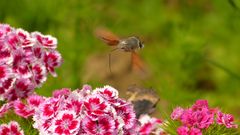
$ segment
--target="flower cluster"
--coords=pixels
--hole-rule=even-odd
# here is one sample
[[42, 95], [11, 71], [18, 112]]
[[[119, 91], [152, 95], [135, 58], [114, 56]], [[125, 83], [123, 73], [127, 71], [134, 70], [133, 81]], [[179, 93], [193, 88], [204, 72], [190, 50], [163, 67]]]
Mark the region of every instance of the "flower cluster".
[[85, 134], [94, 135], [127, 134], [136, 133], [139, 128], [139, 126], [132, 104], [122, 99], [118, 98], [118, 91], [110, 86], [106, 86], [102, 88], [98, 88], [92, 91], [90, 86], [84, 86], [82, 90], [76, 90], [71, 92], [71, 90], [66, 88], [65, 89], [57, 90], [53, 93], [53, 97], [46, 98], [39, 96], [35, 95], [29, 96], [26, 103], [21, 102], [23, 101], [18, 100], [14, 102], [14, 109], [17, 114], [25, 118], [33, 115], [34, 127], [39, 130], [39, 133], [44, 135], [51, 134]]
[[59, 90], [53, 91], [53, 97], [48, 98], [37, 95], [32, 95], [27, 98], [24, 102], [19, 99], [4, 105], [1, 109], [3, 114], [9, 109], [13, 108], [15, 113], [20, 116], [24, 118], [32, 117], [34, 122], [34, 128], [38, 129], [40, 134], [44, 135], [51, 134], [74, 134], [105, 135], [105, 134], [114, 135], [120, 134], [127, 135], [133, 135], [137, 133], [141, 135], [145, 135], [155, 133], [157, 134], [164, 133], [160, 126], [163, 122], [159, 119], [153, 118], [147, 115], [142, 115], [138, 120], [134, 110], [132, 104], [118, 97], [118, 91], [110, 86], [106, 86], [102, 88], [98, 88], [94, 90], [91, 90], [91, 86], [85, 85], [82, 90], [78, 90], [72, 91], [66, 88]]
[[57, 45], [57, 39], [51, 36], [47, 35], [42, 35], [41, 33], [37, 32], [28, 33], [22, 29], [17, 29], [13, 28], [6, 24], [0, 24], [0, 99], [10, 101], [14, 100], [18, 98], [24, 98], [30, 95], [36, 87], [40, 87], [47, 78], [47, 74], [50, 73], [56, 77], [55, 68], [61, 66], [62, 59], [60, 53], [56, 51]]
[[23, 130], [21, 130], [18, 123], [14, 121], [12, 121], [7, 125], [8, 124], [4, 124], [0, 125], [0, 135], [24, 135], [24, 134]]
[[[206, 129], [210, 126], [214, 124], [224, 125], [228, 128], [237, 128], [237, 125], [234, 124], [233, 121], [234, 120], [232, 115], [223, 113], [217, 109], [213, 108], [209, 108], [207, 100], [197, 100], [195, 104], [191, 107], [186, 109], [184, 109], [180, 107], [175, 108], [171, 115], [171, 117], [173, 120], [177, 120], [181, 122], [183, 124], [177, 130], [178, 134], [181, 135], [200, 135], [202, 134], [202, 130]], [[215, 121], [215, 116], [217, 117]]]
[[26, 103], [24, 103], [20, 100], [16, 100], [13, 102], [13, 106], [15, 114], [16, 114], [24, 118], [27, 118], [34, 115], [35, 111], [35, 109], [39, 107], [40, 103], [42, 103], [44, 101], [44, 97], [42, 97], [38, 95], [33, 95], [29, 96], [26, 100]]

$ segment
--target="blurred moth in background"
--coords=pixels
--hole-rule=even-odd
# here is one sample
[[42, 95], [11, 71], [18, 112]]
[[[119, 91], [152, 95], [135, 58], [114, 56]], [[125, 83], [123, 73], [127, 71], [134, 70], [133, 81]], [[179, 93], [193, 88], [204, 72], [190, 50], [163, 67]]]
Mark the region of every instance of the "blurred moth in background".
[[116, 35], [114, 34], [110, 31], [104, 28], [97, 28], [95, 31], [95, 35], [99, 38], [106, 44], [110, 46], [114, 46], [115, 47], [109, 54], [109, 68], [111, 73], [111, 52], [118, 50], [122, 50], [126, 52], [131, 52], [132, 68], [135, 69], [139, 69], [143, 71], [144, 71], [143, 64], [143, 63], [139, 56], [136, 52], [137, 49], [140, 49], [144, 47], [144, 45], [142, 41], [137, 37], [136, 36], [132, 36], [125, 38], [120, 38]]
[[145, 88], [139, 87], [135, 85], [132, 85], [128, 87], [127, 91], [127, 95], [129, 95], [128, 101], [132, 102], [133, 106], [134, 104], [134, 109], [136, 113], [137, 118], [139, 118], [140, 115], [145, 114], [150, 114], [154, 112], [156, 108], [157, 104], [158, 103], [160, 99], [158, 95], [155, 91], [154, 89], [150, 88]]

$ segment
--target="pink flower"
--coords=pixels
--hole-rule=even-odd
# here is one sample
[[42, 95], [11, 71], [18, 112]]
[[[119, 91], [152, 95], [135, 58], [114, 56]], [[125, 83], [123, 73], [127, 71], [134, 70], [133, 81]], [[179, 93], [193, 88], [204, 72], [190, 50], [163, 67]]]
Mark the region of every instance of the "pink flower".
[[92, 135], [112, 135], [114, 131], [115, 127], [115, 123], [112, 117], [108, 116], [101, 116], [97, 118], [99, 119], [97, 120], [93, 120], [89, 117], [85, 117], [82, 121], [83, 126], [82, 126], [84, 130], [85, 130], [87, 134]]
[[203, 108], [207, 108], [208, 109], [209, 108], [208, 103], [208, 101], [206, 100], [197, 100], [193, 106], [192, 107], [193, 110], [198, 110], [196, 109], [201, 110]]
[[17, 44], [19, 44], [23, 47], [27, 47], [35, 45], [34, 44], [31, 37], [30, 38], [30, 34], [26, 31], [25, 31], [22, 29], [18, 29], [17, 28], [16, 33], [18, 40], [19, 43]]
[[238, 128], [238, 125], [237, 125], [233, 123], [234, 119], [234, 117], [230, 114], [225, 114], [219, 111], [217, 113], [217, 121], [216, 119], [217, 124], [222, 125], [224, 125], [228, 128]]
[[92, 95], [91, 90], [92, 92], [92, 90], [91, 86], [87, 85], [83, 85], [82, 89], [80, 91], [79, 89], [75, 90], [72, 94], [74, 94], [74, 95], [79, 97], [77, 98], [81, 98], [82, 100], [86, 100], [84, 99], [90, 95]]
[[68, 96], [71, 92], [71, 90], [67, 88], [62, 88], [64, 89], [56, 90], [53, 92], [53, 97], [58, 98], [62, 96], [64, 96], [68, 97]]
[[189, 132], [189, 135], [202, 135], [202, 133], [200, 129], [192, 127]]
[[188, 135], [189, 129], [189, 128], [185, 126], [180, 126], [182, 127], [178, 127], [177, 131], [178, 135]]
[[40, 85], [44, 83], [42, 82], [45, 82], [47, 78], [47, 74], [46, 67], [42, 65], [39, 63], [35, 63], [34, 65], [33, 63], [32, 70], [33, 78], [36, 85], [39, 87], [42, 86]]
[[0, 64], [7, 63], [11, 63], [13, 60], [10, 47], [6, 46], [5, 40], [1, 40], [0, 38]]
[[10, 78], [8, 79], [2, 83], [2, 86], [0, 86], [0, 100], [1, 100], [5, 98], [4, 95], [4, 93], [5, 95], [8, 89], [9, 91], [9, 87], [10, 89], [13, 85], [15, 81], [14, 79]]
[[133, 126], [134, 126], [136, 119], [136, 115], [134, 111], [133, 106], [129, 104], [125, 104], [127, 105], [117, 106], [115, 108], [117, 113], [117, 117], [118, 116], [123, 120], [124, 124], [124, 128], [129, 129]]
[[54, 76], [56, 76], [55, 69], [61, 65], [62, 59], [60, 54], [55, 50], [57, 46], [57, 42], [56, 38], [49, 36], [50, 35], [45, 36], [37, 32], [31, 34], [26, 31], [22, 29], [16, 29], [4, 24], [0, 24], [0, 96], [1, 100], [5, 100], [12, 101], [19, 98], [25, 98], [33, 93], [34, 89], [37, 87], [39, 87], [46, 81], [48, 73], [50, 73]]
[[[117, 93], [113, 87], [107, 86], [103, 88], [98, 88], [92, 91], [90, 86], [84, 85], [81, 91], [78, 89], [70, 92], [70, 89], [66, 88], [53, 92], [54, 97], [47, 98], [36, 103], [38, 107], [31, 107], [35, 109], [33, 117], [34, 122], [34, 126], [42, 135], [59, 134], [72, 134], [107, 135], [128, 134], [136, 134], [139, 130], [140, 125], [136, 118], [136, 115], [131, 104], [123, 99], [118, 98]], [[154, 125], [161, 121], [155, 119], [151, 119], [151, 122], [154, 123], [153, 129], [157, 134], [157, 130]], [[66, 123], [74, 124], [71, 128], [67, 127]]]
[[177, 120], [181, 121], [184, 126], [194, 127], [201, 128], [199, 129], [207, 128], [212, 124], [214, 123], [214, 113], [210, 108], [209, 110], [208, 104], [206, 100], [197, 100], [196, 102], [191, 108], [183, 110], [185, 109], [178, 107], [172, 112], [171, 117], [173, 120]]
[[7, 35], [5, 34], [8, 34], [9, 31], [10, 33], [11, 29], [10, 25], [6, 24], [1, 24], [0, 27], [0, 39], [5, 38], [3, 37]]
[[48, 99], [39, 106], [39, 108], [42, 112], [42, 116], [40, 117], [46, 118], [50, 118], [54, 117], [54, 116], [57, 112], [59, 108], [59, 104], [60, 100], [58, 99], [50, 99], [52, 98]]
[[12, 86], [13, 80], [9, 78], [12, 78], [13, 76], [12, 69], [10, 68], [6, 65], [0, 65], [0, 99], [5, 97], [3, 96], [9, 87]]
[[32, 80], [22, 78], [17, 80], [16, 79], [15, 86], [15, 87], [10, 88], [9, 91], [7, 91], [5, 95], [4, 95], [6, 99], [9, 99], [7, 100], [11, 101], [15, 100], [20, 97], [23, 98], [28, 96], [33, 92], [35, 85], [30, 81]]
[[184, 113], [184, 109], [180, 107], [176, 107], [173, 111], [171, 115], [171, 119], [175, 120], [180, 119], [183, 113]]
[[196, 128], [193, 127], [189, 129], [189, 128], [185, 126], [182, 126], [178, 128], [177, 131], [178, 135], [202, 135], [202, 133], [200, 129]]
[[30, 56], [30, 60], [35, 60], [33, 59], [37, 60], [40, 59], [38, 60], [42, 60], [44, 55], [45, 55], [46, 51], [47, 50], [44, 50], [41, 46], [37, 45], [36, 45], [32, 47], [31, 50], [32, 51]]
[[23, 130], [21, 130], [18, 123], [14, 121], [11, 121], [8, 125], [4, 124], [0, 125], [0, 135], [24, 135]]
[[99, 93], [102, 97], [108, 100], [110, 100], [110, 101], [118, 98], [118, 91], [115, 89], [109, 86], [103, 86], [105, 87], [95, 90], [95, 92]]
[[[229, 114], [224, 114], [221, 112], [216, 108], [210, 108], [208, 105], [208, 104], [207, 100], [197, 100], [195, 104], [191, 107], [186, 109], [180, 109], [176, 108], [173, 112], [171, 117], [173, 118], [171, 119], [177, 120], [181, 122], [182, 126], [178, 128], [177, 132], [181, 135], [183, 134], [196, 135], [202, 135], [202, 130], [207, 128], [215, 123], [219, 124], [220, 125], [224, 125], [228, 128], [237, 128], [237, 124], [233, 124], [233, 116]], [[214, 120], [215, 114], [217, 115], [216, 122]], [[181, 115], [179, 118], [178, 111], [179, 110], [181, 111], [179, 111]]]
[[13, 106], [13, 102], [8, 102], [4, 104], [3, 104], [0, 109], [0, 118], [4, 116], [4, 114], [8, 112]]
[[70, 135], [76, 134], [78, 129], [80, 125], [80, 122], [77, 117], [75, 113], [70, 111], [71, 112], [67, 111], [63, 111], [56, 116], [56, 119], [53, 120], [54, 132], [56, 134], [63, 135], [61, 134]]
[[49, 72], [55, 77], [56, 77], [55, 68], [60, 66], [62, 62], [62, 58], [59, 52], [55, 51], [50, 51], [52, 52], [48, 52], [44, 55], [44, 59], [43, 60], [48, 72]]
[[91, 92], [92, 88], [90, 85], [85, 85], [87, 84], [83, 85], [82, 90], [82, 91], [86, 91], [90, 90]]
[[37, 95], [32, 95], [28, 97], [27, 100], [28, 105], [32, 106], [30, 107], [35, 107], [35, 108], [39, 107], [39, 105], [43, 102], [44, 102], [45, 99], [41, 96]]
[[39, 44], [45, 48], [54, 49], [57, 47], [57, 39], [49, 35], [45, 35], [47, 36], [40, 34], [42, 33], [37, 32], [33, 32], [32, 35], [35, 39], [36, 37], [36, 39]]
[[11, 77], [12, 77], [12, 72], [11, 68], [10, 68], [6, 65], [0, 65], [0, 86], [1, 88], [3, 84], [2, 83]]
[[16, 114], [22, 117], [27, 118], [30, 116], [32, 116], [35, 112], [35, 110], [38, 106], [39, 108], [40, 102], [41, 104], [44, 100], [43, 97], [36, 95], [32, 95], [28, 97], [27, 100], [27, 104], [25, 104], [19, 100], [14, 101], [14, 110]]
[[13, 58], [12, 67], [15, 72], [22, 74], [23, 74], [25, 73], [18, 68], [21, 68], [23, 66], [25, 66], [29, 63], [26, 63], [25, 58], [26, 54], [24, 49], [23, 48], [19, 48], [15, 50], [12, 50]]
[[16, 49], [19, 47], [18, 42], [18, 37], [16, 33], [16, 30], [12, 30], [12, 31], [8, 33], [5, 37], [5, 39], [7, 43], [11, 48], [15, 50]]
[[82, 110], [83, 104], [83, 102], [76, 100], [73, 100], [69, 101], [69, 103], [66, 103], [66, 110], [74, 110], [76, 114], [80, 114]]
[[22, 117], [27, 118], [30, 116], [32, 116], [34, 114], [34, 110], [35, 109], [31, 108], [20, 101], [18, 100], [17, 99], [14, 103], [14, 110], [16, 114]]
[[99, 96], [92, 95], [94, 96], [90, 96], [84, 103], [84, 107], [86, 108], [87, 112], [88, 115], [93, 117], [97, 116], [102, 115], [109, 110], [106, 109], [108, 109], [108, 105], [105, 101], [104, 103], [104, 100]]
[[202, 111], [196, 110], [198, 111], [194, 111], [191, 109], [185, 110], [183, 114], [182, 113], [181, 121], [184, 125], [191, 126], [195, 126], [202, 129], [203, 128], [208, 128], [212, 123], [213, 125], [214, 119], [214, 114], [209, 111], [209, 110], [205, 108], [206, 109], [200, 110]]

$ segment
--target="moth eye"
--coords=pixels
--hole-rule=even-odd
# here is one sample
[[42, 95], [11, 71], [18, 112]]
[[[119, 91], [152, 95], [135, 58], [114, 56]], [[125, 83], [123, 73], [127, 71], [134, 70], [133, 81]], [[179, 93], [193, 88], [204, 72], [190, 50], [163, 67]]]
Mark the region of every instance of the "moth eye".
[[144, 44], [140, 42], [139, 43], [139, 47], [142, 48], [144, 47]]

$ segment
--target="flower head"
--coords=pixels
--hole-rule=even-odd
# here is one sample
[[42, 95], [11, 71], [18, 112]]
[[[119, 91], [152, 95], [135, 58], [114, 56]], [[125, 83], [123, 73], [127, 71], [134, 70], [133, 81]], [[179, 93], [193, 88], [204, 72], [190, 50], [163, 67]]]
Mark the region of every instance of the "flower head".
[[176, 107], [173, 111], [171, 115], [171, 119], [175, 120], [180, 119], [184, 111], [184, 109], [180, 107]]
[[131, 132], [136, 133], [138, 128], [138, 122], [132, 105], [128, 102], [122, 99], [118, 98], [118, 92], [113, 87], [107, 86], [102, 88], [98, 88], [95, 90], [91, 90], [91, 87], [86, 85], [80, 90], [76, 90], [72, 91], [67, 88], [61, 89], [53, 92], [53, 97], [40, 99], [42, 98], [33, 97], [26, 101], [30, 102], [26, 106], [35, 106], [29, 108], [34, 108], [33, 121], [34, 119], [34, 128], [38, 129], [40, 133], [45, 135], [52, 134], [69, 134], [74, 135], [78, 134], [107, 135], [117, 134], [121, 132], [124, 134], [131, 133]]
[[[237, 128], [237, 125], [233, 123], [233, 116], [229, 114], [224, 114], [217, 109], [215, 108], [210, 108], [208, 104], [207, 100], [197, 100], [196, 103], [189, 108], [184, 109], [179, 107], [175, 108], [171, 116], [172, 119], [180, 121], [182, 125], [177, 129], [178, 134], [181, 135], [202, 135], [202, 130], [206, 129], [215, 123], [220, 125], [224, 125], [228, 128]], [[216, 121], [215, 118], [215, 114], [216, 116]]]
[[78, 120], [77, 115], [73, 112], [66, 111], [62, 111], [56, 116], [57, 117], [53, 119], [53, 125], [52, 125], [54, 129], [53, 129], [55, 134], [62, 135], [62, 134], [71, 135], [77, 132], [78, 129], [80, 125], [80, 121]]
[[38, 32], [29, 33], [22, 29], [16, 29], [8, 25], [4, 24], [0, 24], [0, 99], [5, 100], [11, 101], [15, 100], [19, 98], [25, 98], [33, 93], [34, 89], [37, 87], [39, 87], [46, 81], [48, 73], [50, 73], [54, 76], [56, 76], [55, 69], [60, 66], [62, 62], [62, 58], [59, 52], [56, 51], [57, 45], [57, 39], [48, 35], [46, 36]]
[[8, 125], [4, 124], [0, 125], [0, 135], [24, 135], [23, 130], [21, 130], [18, 123], [14, 121], [11, 121]]
[[228, 128], [236, 128], [239, 126], [233, 123], [234, 119], [234, 117], [230, 114], [225, 114], [219, 111], [217, 113], [217, 118], [216, 122], [221, 125], [224, 125]]
[[83, 118], [82, 122], [82, 126], [86, 133], [90, 135], [110, 135], [114, 133], [115, 127], [115, 123], [113, 118], [109, 116], [101, 116], [97, 118], [99, 119], [95, 120], [91, 119], [90, 117], [86, 116], [87, 117]]

